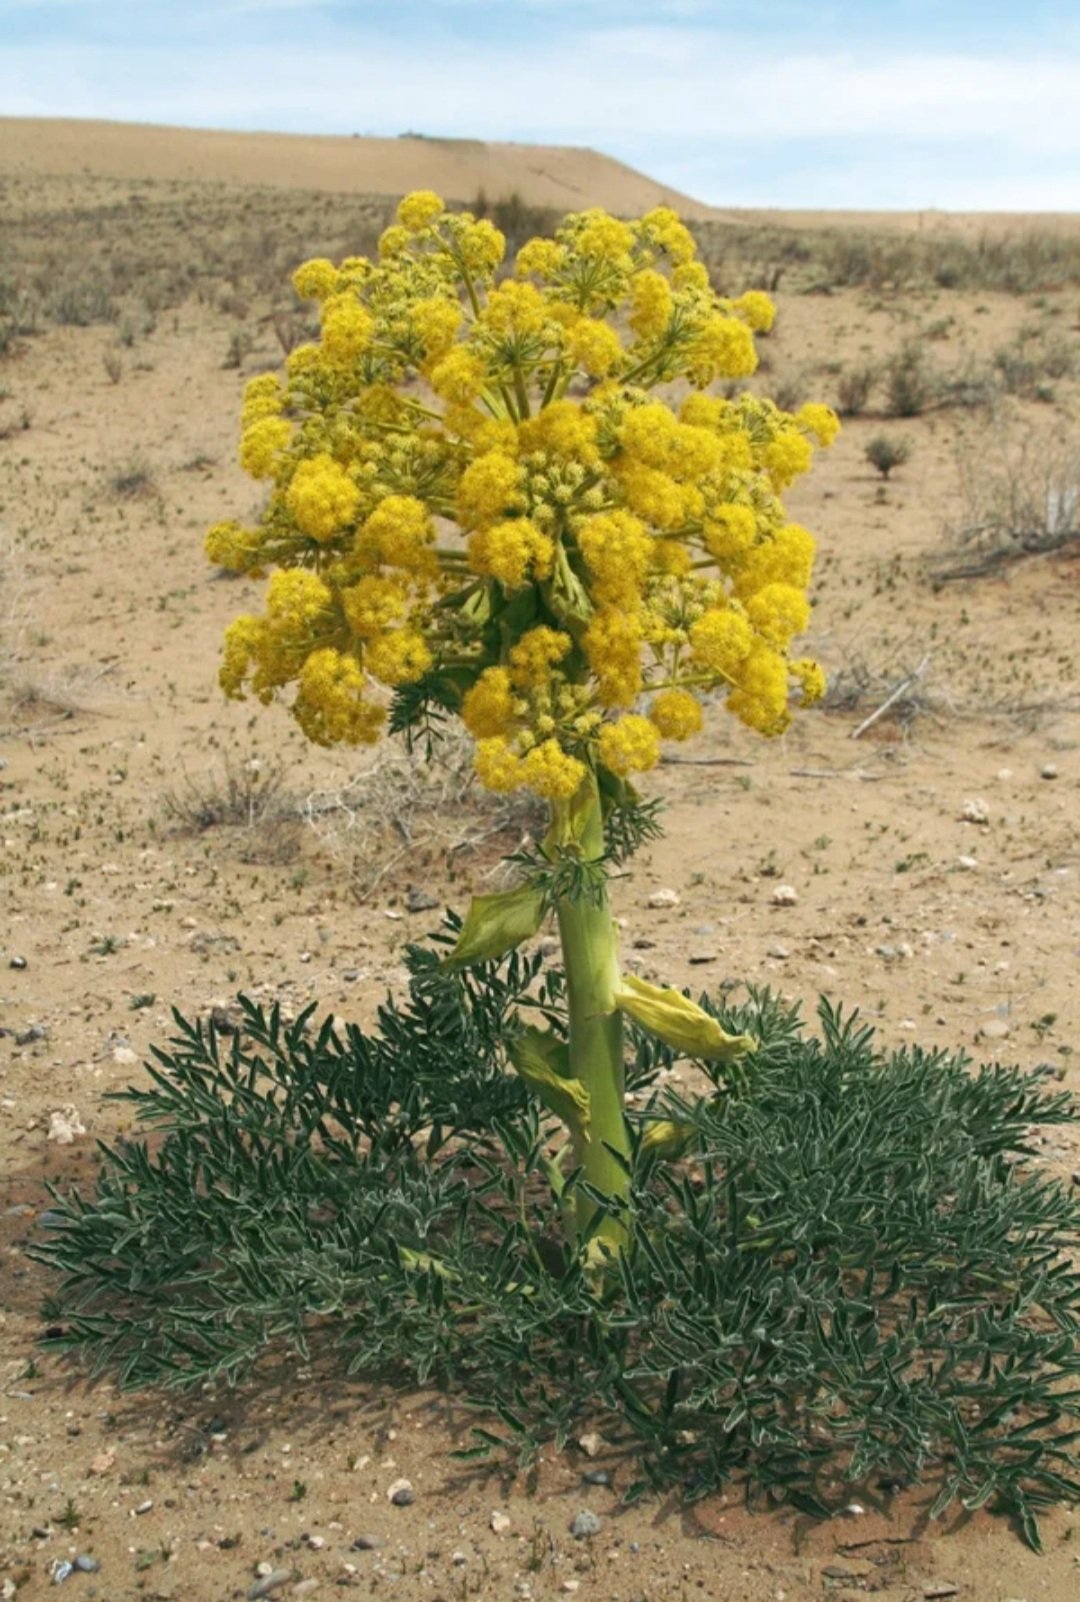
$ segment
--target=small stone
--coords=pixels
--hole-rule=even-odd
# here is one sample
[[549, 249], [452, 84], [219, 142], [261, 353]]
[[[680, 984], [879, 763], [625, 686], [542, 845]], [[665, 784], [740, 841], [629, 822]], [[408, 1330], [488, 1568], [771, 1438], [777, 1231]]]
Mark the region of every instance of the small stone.
[[989, 811], [986, 801], [980, 798], [966, 798], [963, 803], [960, 817], [961, 821], [979, 825], [985, 825], [989, 823]]
[[94, 1573], [100, 1571], [101, 1565], [100, 1560], [90, 1554], [79, 1554], [74, 1561], [74, 1567], [81, 1572]]
[[656, 942], [646, 937], [638, 936], [632, 940], [633, 949], [638, 950], [649, 950], [655, 948]]
[[379, 1550], [383, 1544], [382, 1540], [377, 1536], [366, 1534], [361, 1534], [352, 1541], [352, 1549], [358, 1551], [368, 1551]]
[[289, 1582], [293, 1577], [293, 1571], [286, 1569], [276, 1569], [255, 1580], [248, 1589], [246, 1595], [249, 1602], [258, 1602], [258, 1599], [265, 1597]]
[[133, 1066], [139, 1061], [137, 1053], [127, 1046], [120, 1045], [115, 1047], [112, 1052], [112, 1060], [115, 1065], [122, 1066]]
[[28, 965], [27, 959], [23, 956], [15, 955], [9, 961], [9, 968], [16, 970], [25, 970]]
[[406, 910], [410, 913], [418, 913], [435, 909], [439, 906], [439, 898], [416, 886], [410, 886], [407, 891], [405, 902]]
[[599, 1516], [590, 1510], [585, 1509], [576, 1514], [570, 1525], [570, 1533], [575, 1539], [582, 1540], [594, 1536], [600, 1532], [602, 1522]]
[[977, 859], [969, 855], [961, 854], [956, 858], [956, 866], [963, 871], [977, 871], [979, 866]]
[[560, 1590], [565, 1593], [576, 1593], [580, 1587], [580, 1581], [573, 1578], [566, 1578], [560, 1584]]
[[15, 1034], [15, 1045], [19, 1047], [40, 1042], [47, 1038], [47, 1031], [42, 1025], [32, 1025], [24, 1031]]
[[790, 956], [790, 951], [788, 947], [782, 943], [778, 942], [773, 942], [767, 949], [767, 955], [772, 958], [779, 960], [787, 960]]
[[466, 1554], [456, 1549], [451, 1556], [451, 1562], [453, 1566], [460, 1567], [466, 1565], [468, 1560]]
[[153, 1509], [154, 1503], [152, 1499], [147, 1498], [134, 1508], [134, 1512], [136, 1516], [144, 1515]]
[[84, 1135], [86, 1130], [76, 1109], [70, 1105], [50, 1113], [47, 1139], [63, 1145], [72, 1144], [77, 1136]]
[[360, 976], [360, 971], [355, 968], [350, 968], [342, 971], [342, 978], [345, 982], [352, 983], [356, 982]]
[[415, 1493], [409, 1479], [402, 1478], [392, 1483], [386, 1492], [387, 1498], [393, 1506], [403, 1507], [411, 1505], [415, 1500]]
[[717, 953], [710, 951], [695, 951], [688, 954], [688, 960], [691, 965], [705, 965], [713, 963], [717, 960]]
[[503, 1534], [511, 1528], [511, 1520], [508, 1514], [504, 1511], [497, 1509], [490, 1514], [490, 1526], [494, 1533]]
[[90, 1465], [90, 1473], [97, 1475], [102, 1475], [109, 1472], [115, 1464], [117, 1454], [111, 1450], [105, 1450], [95, 1456]]
[[648, 896], [647, 905], [653, 909], [664, 909], [678, 907], [681, 903], [681, 898], [677, 892], [669, 888], [659, 888]]
[[978, 1031], [979, 1038], [986, 1040], [1002, 1040], [1008, 1037], [1010, 1033], [1010, 1024], [1002, 1018], [990, 1018], [980, 1024]]
[[799, 899], [797, 891], [792, 885], [782, 884], [774, 888], [771, 898], [773, 905], [780, 906], [795, 906]]
[[1059, 770], [1056, 764], [1052, 763], [1044, 763], [1040, 769], [1040, 777], [1045, 780], [1055, 780], [1059, 775]]
[[540, 942], [539, 948], [541, 955], [545, 958], [550, 958], [559, 955], [561, 951], [561, 943], [556, 937], [550, 936], [546, 936]]
[[74, 1571], [74, 1567], [72, 1563], [66, 1560], [58, 1560], [52, 1565], [51, 1576], [54, 1584], [60, 1584], [66, 1581]]
[[612, 1486], [612, 1476], [609, 1471], [602, 1469], [591, 1469], [584, 1472], [582, 1477], [584, 1484], [608, 1487]]
[[876, 954], [887, 961], [895, 959], [897, 954], [896, 949], [892, 944], [881, 944], [874, 948]]
[[603, 1445], [602, 1436], [596, 1432], [590, 1432], [578, 1437], [578, 1445], [585, 1455], [591, 1459], [598, 1455]]
[[943, 1599], [958, 1595], [959, 1587], [951, 1582], [943, 1581], [929, 1584], [924, 1587], [923, 1595], [927, 1602], [935, 1602], [935, 1599]]
[[319, 1582], [317, 1579], [312, 1577], [297, 1582], [292, 1588], [290, 1594], [297, 1597], [302, 1597], [310, 1595], [318, 1588]]
[[847, 1516], [856, 1517], [860, 1517], [865, 1515], [866, 1511], [865, 1507], [860, 1503], [853, 1501], [845, 1506], [843, 1511]]

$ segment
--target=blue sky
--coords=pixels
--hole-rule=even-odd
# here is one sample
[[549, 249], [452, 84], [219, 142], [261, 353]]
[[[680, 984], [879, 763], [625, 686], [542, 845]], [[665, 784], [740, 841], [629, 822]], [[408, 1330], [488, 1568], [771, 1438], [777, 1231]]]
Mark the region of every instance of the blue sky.
[[1080, 7], [1075, 0], [798, 0], [500, 0], [8, 0], [0, 0], [0, 113], [97, 117], [223, 128], [396, 135], [407, 128], [433, 134], [596, 146], [691, 194], [719, 205], [1047, 210], [1080, 210]]

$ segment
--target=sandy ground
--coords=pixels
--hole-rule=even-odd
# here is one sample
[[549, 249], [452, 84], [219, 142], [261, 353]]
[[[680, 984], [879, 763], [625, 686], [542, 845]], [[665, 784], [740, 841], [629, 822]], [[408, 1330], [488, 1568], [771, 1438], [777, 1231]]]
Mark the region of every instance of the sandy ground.
[[[0, 433], [0, 523], [5, 543], [6, 681], [0, 778], [0, 1155], [0, 1596], [46, 1596], [53, 1562], [92, 1553], [101, 1572], [72, 1574], [64, 1594], [101, 1599], [242, 1597], [264, 1563], [291, 1576], [274, 1595], [355, 1593], [415, 1600], [577, 1596], [603, 1602], [788, 1602], [876, 1593], [890, 1602], [957, 1594], [964, 1602], [1067, 1602], [1080, 1590], [1080, 1514], [1059, 1509], [1045, 1520], [1046, 1556], [1034, 1557], [1005, 1525], [981, 1515], [929, 1527], [920, 1501], [816, 1525], [715, 1498], [690, 1513], [667, 1501], [622, 1510], [612, 1490], [583, 1486], [581, 1453], [544, 1454], [535, 1483], [464, 1470], [445, 1457], [468, 1424], [441, 1398], [398, 1399], [293, 1365], [268, 1370], [241, 1396], [123, 1397], [107, 1382], [92, 1389], [34, 1355], [46, 1279], [24, 1256], [47, 1181], [90, 1181], [95, 1140], [115, 1137], [127, 1115], [101, 1096], [138, 1076], [149, 1045], [169, 1034], [171, 1005], [201, 1015], [239, 990], [363, 1019], [402, 977], [401, 948], [431, 922], [404, 909], [416, 863], [402, 862], [359, 901], [349, 840], [299, 825], [178, 828], [174, 803], [215, 797], [227, 772], [282, 761], [290, 793], [334, 790], [361, 766], [353, 755], [312, 752], [282, 715], [222, 702], [214, 678], [223, 624], [258, 601], [256, 584], [217, 578], [201, 557], [205, 524], [249, 509], [253, 492], [232, 459], [242, 381], [278, 358], [264, 328], [238, 371], [221, 366], [234, 322], [217, 309], [188, 303], [137, 339], [114, 383], [103, 367], [115, 330], [55, 327], [24, 343], [1, 367], [0, 419], [30, 417]], [[1077, 1089], [1079, 693], [1075, 648], [1080, 565], [1041, 557], [978, 581], [934, 585], [929, 571], [960, 508], [957, 449], [991, 452], [982, 416], [952, 409], [887, 427], [912, 443], [911, 460], [883, 487], [863, 456], [880, 419], [857, 418], [792, 499], [792, 511], [822, 536], [813, 641], [836, 678], [869, 675], [876, 687], [854, 712], [814, 711], [769, 746], [718, 714], [684, 764], [664, 766], [650, 786], [668, 802], [667, 834], [616, 888], [628, 964], [673, 983], [769, 982], [812, 1007], [821, 992], [861, 1006], [890, 1044], [915, 1039], [1033, 1065], [1047, 1060]], [[806, 372], [810, 390], [830, 398], [830, 366], [889, 351], [915, 332], [944, 364], [985, 356], [1034, 319], [1075, 338], [1075, 296], [877, 298], [849, 291], [826, 298], [783, 296], [767, 381]], [[492, 853], [424, 864], [424, 879], [457, 906], [493, 869]], [[1077, 389], [1061, 384], [1054, 403], [1014, 405], [1008, 416], [1051, 440], [1075, 428]], [[908, 721], [885, 716], [854, 741], [856, 725], [925, 657]], [[1080, 1175], [1079, 1136], [1054, 1130], [1045, 1151], [1056, 1172]], [[585, 1506], [602, 1515], [601, 1535], [576, 1543], [568, 1523]], [[386, 1489], [404, 1475], [418, 1492], [410, 1509], [390, 1506]], [[48, 1137], [54, 1112], [84, 1129], [69, 1146]], [[670, 910], [647, 906], [658, 887], [678, 893]], [[794, 887], [795, 904], [776, 904], [778, 885]]]

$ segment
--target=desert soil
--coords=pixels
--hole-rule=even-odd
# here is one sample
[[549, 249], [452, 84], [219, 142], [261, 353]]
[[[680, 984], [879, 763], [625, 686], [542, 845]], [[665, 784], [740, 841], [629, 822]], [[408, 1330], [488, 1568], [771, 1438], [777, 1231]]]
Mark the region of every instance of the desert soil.
[[[113, 327], [46, 327], [0, 365], [0, 524], [6, 544], [0, 831], [4, 915], [0, 936], [0, 1349], [0, 1596], [51, 1596], [54, 1563], [90, 1553], [101, 1565], [63, 1582], [73, 1599], [243, 1597], [263, 1564], [290, 1574], [274, 1596], [355, 1594], [416, 1600], [577, 1596], [603, 1602], [800, 1602], [811, 1597], [1066, 1602], [1080, 1591], [1080, 1512], [1051, 1511], [1041, 1558], [984, 1513], [930, 1526], [920, 1499], [827, 1522], [745, 1511], [734, 1494], [687, 1510], [670, 1500], [622, 1509], [615, 1490], [583, 1485], [584, 1454], [544, 1452], [535, 1482], [464, 1469], [447, 1458], [469, 1424], [444, 1398], [400, 1398], [292, 1364], [270, 1368], [240, 1394], [124, 1395], [35, 1355], [48, 1279], [24, 1254], [52, 1184], [92, 1183], [96, 1146], [130, 1127], [124, 1109], [103, 1096], [137, 1078], [151, 1043], [169, 1036], [171, 1006], [202, 1017], [240, 991], [362, 1020], [403, 980], [402, 948], [433, 921], [406, 909], [413, 882], [457, 906], [495, 870], [496, 843], [449, 857], [420, 812], [412, 823], [425, 851], [412, 857], [363, 810], [347, 832], [336, 815], [214, 823], [227, 782], [282, 774], [280, 801], [341, 791], [371, 759], [309, 749], [282, 713], [223, 702], [214, 680], [220, 633], [233, 614], [258, 607], [258, 584], [216, 576], [201, 555], [203, 527], [253, 506], [232, 447], [242, 382], [281, 356], [264, 324], [239, 368], [222, 367], [235, 318], [192, 300], [138, 335], [114, 381], [103, 360], [117, 344]], [[705, 736], [649, 784], [667, 803], [665, 839], [639, 857], [616, 891], [628, 965], [676, 984], [770, 983], [812, 1008], [821, 993], [862, 1008], [886, 1042], [962, 1047], [978, 1058], [1053, 1064], [1065, 1085], [1080, 1090], [1077, 806], [1080, 728], [1076, 632], [1080, 563], [1039, 556], [970, 582], [933, 582], [948, 522], [962, 515], [957, 450], [992, 461], [995, 429], [984, 412], [948, 409], [884, 427], [909, 439], [912, 457], [884, 487], [863, 456], [881, 418], [855, 418], [790, 501], [821, 541], [812, 642], [838, 682], [865, 685], [856, 708], [806, 713], [783, 740], [766, 745], [717, 711]], [[915, 334], [945, 366], [984, 358], [1032, 321], [1076, 340], [1076, 296], [782, 294], [765, 383], [799, 375], [826, 400], [838, 364], [884, 355]], [[1008, 425], [1057, 442], [1077, 425], [1077, 388], [1063, 381], [1052, 402], [1008, 402]], [[1043, 1140], [1048, 1165], [1080, 1183], [1080, 1138], [1058, 1130]], [[855, 740], [858, 725], [921, 663], [924, 669], [892, 709]], [[585, 1507], [601, 1516], [600, 1534], [575, 1542], [568, 1524]], [[411, 1507], [391, 1506], [387, 1489], [405, 1476], [417, 1492]], [[649, 906], [658, 888], [676, 892], [672, 907]]]

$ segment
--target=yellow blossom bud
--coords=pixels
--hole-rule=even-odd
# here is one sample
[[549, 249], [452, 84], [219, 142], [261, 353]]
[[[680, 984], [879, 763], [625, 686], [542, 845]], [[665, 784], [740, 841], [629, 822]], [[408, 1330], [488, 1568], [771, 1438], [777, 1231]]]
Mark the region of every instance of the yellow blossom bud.
[[703, 722], [703, 713], [701, 705], [694, 695], [686, 690], [676, 688], [660, 692], [653, 700], [649, 715], [662, 737], [683, 741], [700, 732]]
[[600, 761], [612, 772], [624, 777], [634, 772], [647, 771], [656, 766], [660, 755], [660, 736], [658, 730], [648, 718], [635, 714], [629, 714], [613, 722], [605, 722], [600, 731], [598, 744]]
[[408, 232], [417, 232], [431, 225], [445, 210], [443, 199], [431, 190], [419, 190], [406, 195], [400, 202], [397, 208], [397, 220]]
[[353, 518], [360, 502], [360, 493], [356, 485], [332, 457], [324, 452], [298, 464], [285, 496], [286, 505], [302, 531], [320, 542], [328, 541]]

